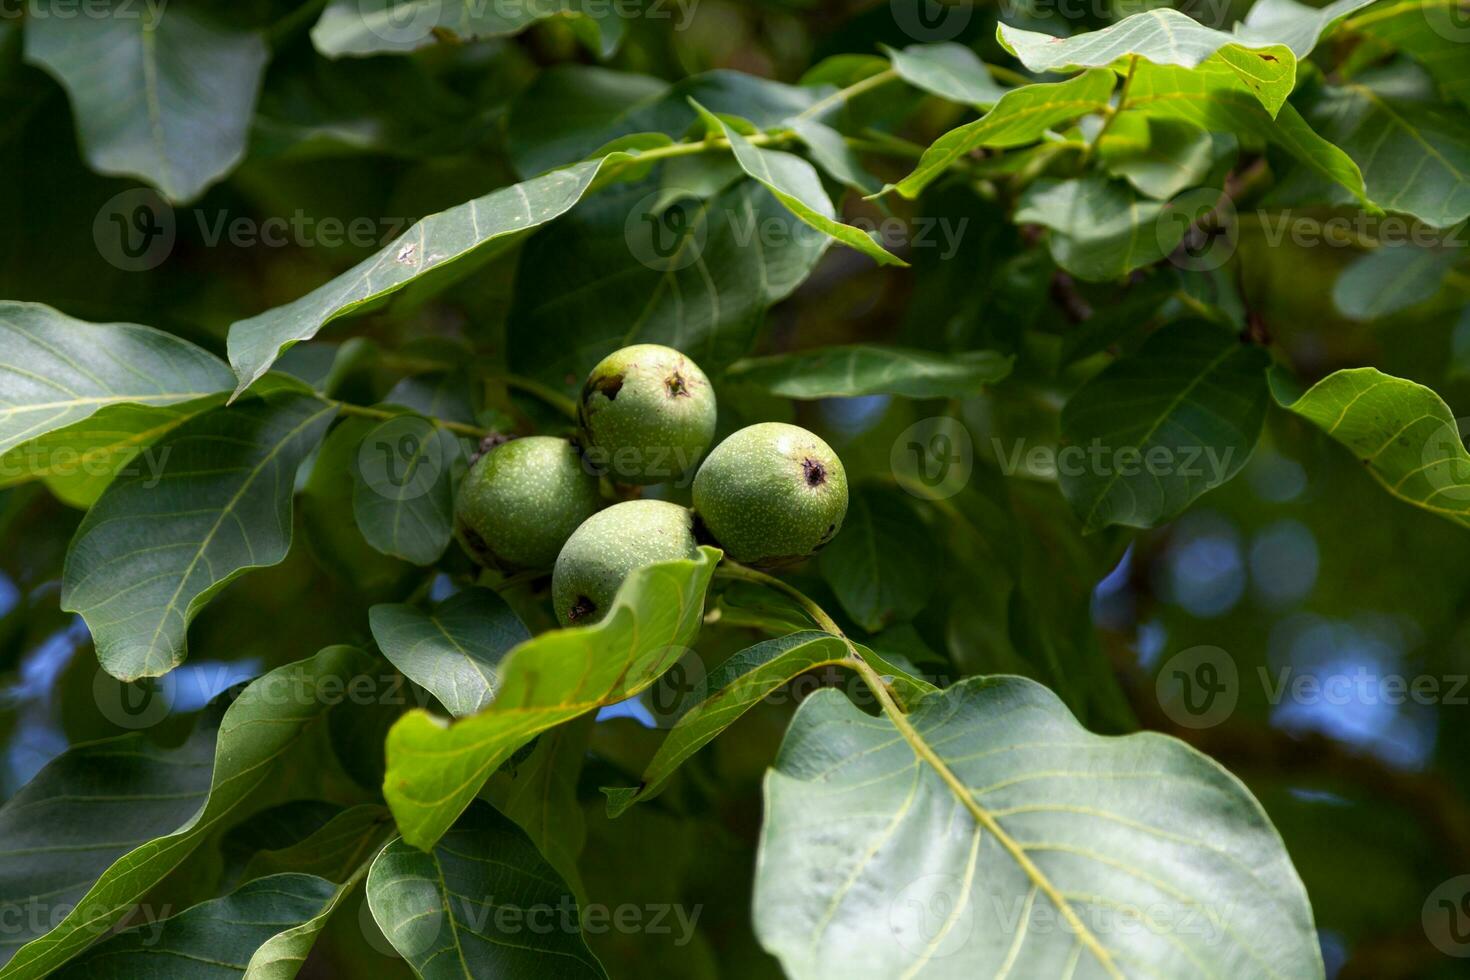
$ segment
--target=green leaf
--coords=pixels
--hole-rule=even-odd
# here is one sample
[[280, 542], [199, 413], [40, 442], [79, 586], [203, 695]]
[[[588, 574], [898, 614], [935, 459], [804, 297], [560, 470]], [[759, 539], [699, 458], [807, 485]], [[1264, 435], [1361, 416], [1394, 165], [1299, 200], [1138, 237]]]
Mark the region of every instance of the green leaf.
[[1148, 732], [1110, 739], [1086, 732], [1048, 689], [1018, 677], [971, 678], [925, 699], [898, 726], [886, 716], [873, 719], [835, 691], [818, 691], [798, 708], [768, 779], [754, 900], [756, 934], [793, 980], [826, 977], [1280, 976], [1321, 978], [1324, 971], [1307, 896], [1279, 836], [1259, 804], [1235, 777], [1182, 742]]
[[[350, 647], [329, 647], [311, 658], [273, 670], [249, 685], [225, 713], [218, 730], [209, 795], [202, 807], [190, 804], [195, 814], [173, 831], [135, 847], [113, 862], [57, 926], [21, 948], [0, 973], [2, 980], [38, 980], [75, 955], [124, 916], [212, 833], [254, 800], [289, 765], [291, 748], [311, 730], [340, 698], [346, 682], [371, 666], [371, 659]], [[62, 834], [69, 826], [71, 840], [95, 838], [98, 828], [115, 826], [97, 819], [102, 812], [83, 801], [62, 797], [45, 829]], [[43, 867], [59, 869], [52, 853], [46, 853]]]
[[914, 398], [961, 398], [980, 394], [986, 386], [998, 382], [1010, 373], [1013, 358], [991, 351], [970, 351], [948, 354], [883, 345], [861, 344], [822, 348], [742, 360], [729, 367], [727, 379], [752, 384], [775, 395], [803, 400], [885, 394]]
[[1374, 77], [1368, 75], [1364, 82], [1326, 88], [1306, 111], [1314, 126], [1356, 162], [1362, 173], [1368, 196], [1385, 210], [1407, 213], [1441, 229], [1456, 225], [1470, 217], [1470, 128], [1464, 110], [1395, 96], [1387, 75], [1381, 92]]
[[1193, 187], [1216, 182], [1209, 179], [1226, 158], [1234, 159], [1237, 142], [1230, 134], [1210, 133], [1182, 121], [1168, 118], [1153, 118], [1125, 112], [1119, 115], [1098, 143], [1098, 155], [1109, 173], [1125, 179], [1142, 194], [1156, 200], [1167, 200]]
[[1355, 260], [1345, 267], [1333, 286], [1333, 300], [1338, 309], [1353, 319], [1370, 320], [1396, 314], [1432, 298], [1440, 289], [1447, 274], [1465, 254], [1462, 248], [1438, 247], [1420, 247], [1408, 244], [1382, 246]]
[[494, 699], [497, 687], [495, 672], [509, 650], [530, 638], [529, 631], [500, 596], [488, 589], [470, 587], [428, 610], [401, 604], [379, 604], [370, 609], [372, 635], [386, 658], [405, 675], [434, 695], [454, 717], [476, 714]]
[[1355, 32], [1406, 53], [1431, 73], [1447, 95], [1470, 108], [1470, 61], [1464, 57], [1464, 35], [1455, 20], [1462, 16], [1462, 0], [1410, 0], [1406, 2], [1380, 4], [1349, 19], [1342, 26], [1345, 31]]
[[793, 117], [787, 122], [789, 126], [806, 145], [815, 162], [833, 177], [862, 194], [867, 195], [879, 190], [878, 181], [864, 169], [857, 155], [848, 145], [844, 137], [836, 130], [825, 124], [809, 118]]
[[608, 816], [617, 818], [635, 803], [655, 797], [676, 769], [767, 695], [806, 671], [845, 660], [848, 646], [839, 638], [820, 631], [804, 631], [756, 644], [732, 656], [709, 675], [706, 682], [707, 696], [690, 708], [675, 724], [646, 768], [638, 787], [604, 787], [607, 798]]
[[537, 734], [594, 709], [638, 694], [678, 660], [701, 625], [705, 591], [721, 553], [704, 547], [697, 559], [661, 563], [635, 571], [623, 584], [608, 616], [593, 626], [549, 631], [515, 648], [501, 664], [499, 691], [489, 708], [450, 725], [420, 709], [406, 714], [390, 731], [387, 744], [388, 767], [383, 790], [406, 842], [424, 850], [440, 839], [498, 766]]
[[729, 142], [736, 160], [747, 174], [762, 184], [789, 210], [805, 224], [867, 255], [882, 265], [909, 266], [906, 262], [886, 250], [864, 231], [836, 220], [835, 209], [814, 167], [804, 159], [788, 152], [757, 147], [722, 118], [694, 103], [695, 107], [706, 119], [706, 124], [717, 128]]
[[44, 934], [52, 916], [36, 917], [27, 910], [41, 903], [59, 910], [75, 906], [95, 880], [120, 857], [152, 839], [172, 831], [188, 820], [208, 794], [215, 732], [203, 724], [178, 748], [162, 749], [140, 732], [71, 747], [51, 762], [0, 808], [0, 913], [10, 925], [0, 940], [0, 965], [26, 943]]
[[1298, 58], [1304, 58], [1311, 53], [1323, 36], [1350, 14], [1375, 2], [1375, 0], [1339, 0], [1319, 8], [1309, 6], [1293, 0], [1258, 0], [1248, 11], [1244, 21], [1236, 29], [1236, 34], [1245, 41], [1259, 44], [1280, 43], [1289, 47]]
[[[190, 402], [227, 389], [232, 383], [225, 365], [212, 355], [183, 340], [153, 328], [132, 324], [96, 324], [78, 320], [38, 303], [0, 302], [0, 431], [0, 454], [47, 434], [60, 432], [106, 409], [137, 406], [160, 407]], [[64, 431], [41, 450], [70, 444]], [[77, 442], [90, 447], [92, 436], [83, 430]], [[134, 409], [126, 418], [147, 417]], [[22, 458], [13, 454], [3, 457], [7, 463]], [[34, 475], [47, 473], [43, 463]], [[8, 464], [0, 474], [11, 476]]]
[[164, 461], [161, 472], [119, 476], [107, 489], [80, 525], [67, 553], [61, 596], [62, 608], [81, 614], [89, 626], [102, 666], [121, 680], [163, 675], [186, 659], [188, 622], [221, 588], [248, 569], [273, 565], [284, 559], [291, 543], [293, 482], [299, 464], [321, 439], [336, 412], [335, 406], [295, 393], [281, 392], [208, 413], [175, 429], [155, 450]]
[[119, 10], [104, 16], [65, 16], [60, 0], [47, 0], [50, 15], [28, 18], [24, 35], [26, 61], [44, 68], [68, 91], [83, 151], [90, 166], [101, 174], [141, 177], [176, 202], [192, 200], [241, 162], [268, 51], [263, 34], [219, 26], [189, 8], [176, 7], [164, 15], [164, 6], [145, 4], [129, 13]]
[[500, 769], [487, 786], [484, 798], [521, 827], [546, 859], [579, 895], [584, 893], [578, 861], [586, 842], [587, 830], [583, 804], [579, 798], [579, 783], [592, 729], [596, 723], [595, 716], [588, 714], [542, 734], [536, 740], [529, 756]]
[[676, 347], [711, 372], [747, 353], [770, 305], [786, 297], [804, 280], [831, 242], [826, 236], [810, 232], [765, 189], [753, 181], [744, 180], [706, 199], [685, 196], [663, 208], [657, 206], [661, 192], [647, 183], [609, 189], [531, 240], [521, 254], [509, 320], [517, 326], [507, 339], [512, 370], [558, 385], [577, 383], [605, 354], [633, 343], [660, 343]]
[[549, 0], [545, 2], [514, 4], [488, 3], [444, 3], [440, 0], [331, 0], [310, 33], [316, 50], [330, 58], [406, 52], [448, 41], [461, 43], [517, 35], [538, 22], [554, 17], [571, 19], [580, 40], [603, 58], [615, 53], [627, 28], [619, 7], [591, 0]]
[[353, 469], [353, 514], [365, 540], [377, 550], [424, 567], [438, 561], [448, 546], [453, 532], [454, 495], [459, 481], [468, 467], [459, 436], [419, 416], [406, 415], [383, 422], [365, 434]]
[[1262, 349], [1247, 345], [1217, 326], [1198, 321], [1186, 321], [1158, 329], [1135, 354], [1120, 359], [1077, 391], [1064, 406], [1061, 422], [1064, 445], [1058, 457], [1060, 487], [1090, 532], [1112, 524], [1149, 528], [1176, 515], [1200, 495], [1232, 478], [1246, 463], [1260, 435], [1268, 399], [1264, 373], [1270, 359]]
[[1231, 133], [1248, 139], [1277, 144], [1320, 178], [1342, 186], [1370, 212], [1379, 213], [1364, 187], [1362, 171], [1349, 155], [1317, 134], [1290, 103], [1282, 106], [1274, 119], [1235, 74], [1208, 64], [1193, 70], [1141, 63], [1134, 72], [1124, 109], [1154, 117], [1175, 118], [1212, 132]]
[[916, 514], [907, 495], [897, 489], [865, 484], [856, 487], [840, 532], [819, 556], [819, 570], [849, 616], [867, 631], [874, 632], [912, 617], [925, 607], [935, 588], [937, 547]]
[[1110, 71], [1097, 69], [1063, 82], [1028, 85], [1008, 91], [982, 119], [949, 131], [925, 151], [914, 171], [895, 186], [898, 192], [908, 199], [916, 199], [926, 186], [945, 172], [953, 164], [974, 150], [983, 147], [1015, 147], [1039, 140], [1052, 127], [1083, 115], [1106, 110], [1116, 80]]
[[511, 245], [526, 231], [566, 214], [589, 190], [597, 177], [609, 163], [631, 160], [626, 154], [614, 154], [495, 190], [484, 196], [424, 218], [380, 252], [295, 301], [231, 325], [228, 341], [229, 359], [238, 379], [236, 397], [268, 370], [273, 362], [291, 345], [312, 338], [328, 322], [353, 313], [366, 312], [412, 282], [433, 275], [430, 286], [446, 284], [447, 269], [475, 252], [481, 261]]
[[911, 85], [954, 102], [989, 108], [1008, 91], [994, 81], [989, 71], [973, 50], [960, 44], [950, 43], [910, 45], [901, 50], [882, 46], [898, 75]]
[[368, 905], [384, 934], [423, 980], [505, 977], [603, 978], [607, 975], [583, 939], [578, 906], [572, 891], [516, 825], [482, 801], [474, 804], [430, 851], [416, 849], [400, 839], [389, 845], [372, 865], [367, 884]]
[[[300, 966], [300, 959], [280, 960], [281, 942], [332, 906], [339, 889], [328, 881], [309, 875], [292, 873], [253, 880], [227, 896], [198, 904], [168, 919], [122, 931], [99, 943], [53, 976], [60, 980], [83, 980], [94, 976], [139, 977], [165, 976], [182, 980], [215, 980], [222, 977], [268, 977], [289, 980]], [[268, 943], [274, 944], [266, 956], [273, 964], [269, 972], [256, 968], [253, 957]], [[306, 941], [300, 958], [311, 946]]]
[[376, 804], [361, 804], [340, 811], [303, 838], [290, 845], [256, 852], [246, 864], [242, 877], [247, 880], [294, 871], [319, 877], [332, 882], [345, 883], [368, 862], [392, 831], [391, 815], [386, 808]]
[[1188, 229], [1189, 221], [1160, 220], [1169, 210], [1169, 204], [1139, 198], [1130, 186], [1093, 171], [1084, 177], [1061, 180], [1043, 178], [1028, 186], [1019, 201], [1014, 218], [1017, 223], [1034, 223], [1053, 229], [1047, 244], [1057, 264], [1082, 280], [1096, 281], [1117, 280], [1133, 270], [1158, 262], [1173, 252]]
[[1283, 393], [1279, 377], [1272, 378], [1277, 402], [1318, 426], [1325, 433], [1344, 445], [1394, 497], [1470, 527], [1470, 453], [1466, 452], [1454, 414], [1434, 391], [1414, 382], [1388, 375], [1370, 367], [1335, 371], [1298, 397]]
[[1165, 7], [1137, 13], [1103, 29], [1066, 38], [999, 25], [997, 38], [1032, 72], [1068, 72], [1089, 68], [1113, 68], [1119, 71], [1131, 70], [1134, 59], [1192, 70], [1207, 62], [1236, 76], [1274, 117], [1295, 85], [1296, 55], [1283, 44], [1250, 41], [1203, 25], [1180, 11]]

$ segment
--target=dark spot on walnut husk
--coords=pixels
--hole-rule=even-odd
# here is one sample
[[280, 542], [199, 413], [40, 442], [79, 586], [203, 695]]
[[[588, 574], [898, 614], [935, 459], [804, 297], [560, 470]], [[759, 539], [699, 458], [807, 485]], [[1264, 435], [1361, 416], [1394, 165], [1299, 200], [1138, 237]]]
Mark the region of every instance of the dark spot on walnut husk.
[[588, 379], [584, 400], [594, 393], [600, 392], [610, 401], [615, 400], [624, 383], [624, 374], [613, 374]]
[[675, 373], [665, 379], [665, 386], [669, 397], [689, 397], [691, 393], [682, 375]]
[[830, 539], [834, 534], [836, 530], [835, 524], [829, 524], [829, 526], [824, 533], [821, 540], [824, 542]]
[[596, 612], [596, 605], [591, 599], [585, 596], [579, 595], [568, 612], [568, 622], [575, 623], [591, 615]]
[[827, 473], [825, 467], [815, 460], [808, 458], [802, 462], [803, 473], [806, 484], [810, 487], [819, 487], [827, 481]]
[[517, 438], [516, 436], [502, 433], [495, 431], [482, 438], [475, 452], [470, 459], [470, 464], [472, 465], [494, 449]]

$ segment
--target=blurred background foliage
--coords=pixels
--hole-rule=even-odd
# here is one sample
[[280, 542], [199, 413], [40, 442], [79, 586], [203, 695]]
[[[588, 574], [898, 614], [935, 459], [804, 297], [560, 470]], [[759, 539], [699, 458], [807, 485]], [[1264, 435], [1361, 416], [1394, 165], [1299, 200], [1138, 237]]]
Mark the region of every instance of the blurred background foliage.
[[[1470, 870], [1470, 688], [1470, 568], [1465, 530], [1393, 499], [1341, 448], [1301, 418], [1273, 410], [1264, 440], [1241, 475], [1163, 528], [1085, 536], [1046, 472], [1002, 475], [1000, 445], [1057, 443], [1060, 406], [1078, 381], [1139, 340], [1149, 317], [1129, 314], [1127, 291], [1115, 286], [1059, 286], [1046, 251], [973, 194], [937, 186], [919, 201], [885, 206], [972, 219], [953, 258], [916, 253], [912, 270], [879, 270], [850, 251], [832, 249], [809, 281], [765, 319], [759, 351], [876, 339], [942, 349], [995, 347], [1020, 354], [1014, 376], [988, 396], [948, 405], [879, 397], [799, 403], [794, 415], [834, 443], [854, 480], [887, 478], [894, 439], [915, 420], [953, 411], [971, 428], [978, 458], [970, 486], [939, 509], [893, 495], [875, 506], [918, 507], [930, 539], [913, 545], [916, 617], [884, 640], [932, 675], [1024, 671], [1054, 686], [1094, 730], [1161, 729], [1193, 741], [1239, 775], [1264, 802], [1310, 891], [1331, 976], [1461, 976], [1423, 938], [1420, 905], [1441, 880]], [[506, 134], [518, 99], [548, 65], [597, 63], [567, 24], [547, 21], [512, 39], [433, 46], [406, 57], [324, 59], [307, 36], [322, 3], [195, 3], [239, 28], [264, 31], [272, 50], [243, 163], [196, 200], [175, 209], [177, 242], [164, 263], [148, 273], [121, 270], [97, 248], [93, 224], [106, 202], [138, 182], [97, 175], [83, 159], [66, 93], [50, 74], [23, 62], [17, 22], [0, 26], [0, 297], [47, 303], [78, 318], [160, 326], [222, 355], [228, 324], [293, 299], [365, 257], [411, 221], [515, 180]], [[694, 943], [648, 934], [588, 937], [614, 974], [753, 978], [780, 974], [752, 937], [747, 909], [763, 777], [794, 705], [781, 699], [758, 707], [681, 771], [665, 795], [620, 821], [607, 820], [598, 787], [633, 782], [659, 741], [638, 707], [609, 712], [592, 729], [578, 791], [588, 837], [579, 868], [589, 894], [603, 903], [673, 901], [703, 907]], [[232, 584], [193, 625], [191, 660], [174, 674], [174, 711], [185, 718], [230, 686], [331, 643], [368, 643], [367, 606], [426, 586], [413, 568], [367, 549], [340, 520], [347, 487], [308, 475], [291, 558]], [[8, 796], [67, 745], [123, 731], [98, 704], [125, 704], [129, 693], [99, 670], [82, 623], [56, 607], [61, 560], [80, 515], [34, 485], [0, 491], [0, 795]], [[1454, 274], [1426, 301], [1377, 321], [1339, 313], [1330, 296], [1360, 250], [1275, 244], [1245, 221], [1236, 262], [1206, 284], [1222, 305], [1248, 309], [1300, 375], [1311, 381], [1341, 367], [1367, 365], [1432, 386], [1454, 409], [1470, 405], [1470, 278]], [[691, 0], [673, 12], [687, 27], [635, 18], [609, 67], [670, 79], [726, 67], [792, 83], [822, 57], [908, 43], [887, 2]], [[517, 260], [557, 258], [535, 248], [506, 255], [425, 307], [353, 321], [352, 331], [404, 356], [473, 346], [481, 356], [503, 360]], [[1225, 724], [1197, 731], [1181, 728], [1158, 706], [1154, 677], [1171, 655], [1202, 644], [1226, 650], [1242, 677], [1239, 705]], [[1459, 703], [1299, 703], [1270, 697], [1282, 676], [1356, 674], [1438, 678]], [[336, 917], [303, 976], [408, 976], [365, 912]], [[296, 216], [310, 225], [368, 217], [380, 230], [369, 243], [236, 246], [213, 235], [222, 222]], [[292, 354], [295, 370], [347, 365], [338, 385], [379, 399], [408, 371], [369, 353], [354, 362], [332, 331]], [[904, 116], [906, 137], [924, 143], [961, 120], [958, 106], [892, 87], [853, 108], [875, 127]], [[1114, 12], [1038, 0], [1004, 7], [1007, 22], [1062, 34], [1105, 24]], [[1077, 333], [1076, 302], [1122, 318], [1091, 354], [1059, 369], [1053, 351]], [[321, 780], [343, 804], [376, 776], [368, 737], [345, 733], [350, 774]], [[723, 424], [792, 412], [733, 386], [721, 391]], [[1011, 64], [994, 40], [997, 9], [984, 6], [960, 39], [994, 63]], [[706, 631], [701, 654], [714, 663], [760, 634], [736, 626]], [[832, 597], [810, 567], [796, 579], [824, 602]], [[848, 216], [881, 216], [878, 206], [848, 196]], [[1229, 25], [1249, 4], [1206, 12]], [[503, 410], [534, 414], [538, 406], [517, 400]]]

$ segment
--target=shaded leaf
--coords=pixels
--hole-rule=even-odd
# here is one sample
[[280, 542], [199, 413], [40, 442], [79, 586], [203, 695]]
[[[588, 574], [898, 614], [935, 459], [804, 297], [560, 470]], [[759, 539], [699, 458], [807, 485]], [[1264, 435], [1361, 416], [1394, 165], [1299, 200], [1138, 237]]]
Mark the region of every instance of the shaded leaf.
[[577, 903], [571, 890], [515, 824], [483, 802], [475, 802], [427, 853], [399, 840], [389, 845], [374, 863], [368, 877], [367, 892], [372, 915], [390, 942], [425, 980], [521, 976], [568, 978], [603, 978], [606, 974], [583, 940]]
[[937, 548], [904, 493], [896, 489], [864, 484], [855, 489], [841, 530], [819, 557], [819, 569], [848, 615], [869, 633], [913, 617], [925, 606], [934, 591]]
[[1344, 445], [1395, 498], [1470, 527], [1470, 453], [1466, 452], [1454, 413], [1434, 391], [1417, 383], [1388, 375], [1370, 367], [1336, 371], [1298, 396], [1287, 392], [1279, 376], [1273, 376], [1273, 393], [1280, 404], [1315, 424], [1325, 433]]
[[427, 420], [411, 414], [386, 421], [365, 434], [353, 469], [353, 514], [365, 540], [379, 551], [425, 567], [439, 560], [448, 546], [453, 532], [454, 497], [458, 482], [468, 467], [459, 436]]
[[1130, 186], [1094, 171], [1081, 178], [1063, 180], [1039, 179], [1024, 190], [1015, 213], [1016, 222], [1038, 224], [1053, 230], [1048, 239], [1049, 250], [1058, 265], [1079, 278], [1092, 281], [1118, 279], [1137, 268], [1153, 264], [1172, 253], [1188, 231], [1189, 221], [1159, 220], [1170, 212], [1166, 203], [1140, 199]]
[[1132, 355], [1121, 358], [1075, 393], [1063, 409], [1061, 423], [1065, 446], [1058, 459], [1058, 477], [1064, 494], [1090, 531], [1112, 524], [1149, 528], [1174, 516], [1200, 495], [1232, 478], [1246, 463], [1260, 435], [1268, 399], [1264, 372], [1270, 361], [1266, 353], [1212, 324], [1187, 320], [1159, 329]]
[[527, 759], [501, 769], [487, 787], [487, 796], [500, 812], [514, 820], [529, 837], [544, 857], [580, 896], [584, 891], [577, 863], [586, 841], [587, 828], [583, 806], [579, 798], [579, 782], [595, 717], [588, 714], [540, 735]]
[[165, 674], [185, 659], [187, 626], [199, 609], [230, 581], [249, 569], [276, 564], [285, 558], [291, 541], [292, 490], [297, 467], [323, 436], [337, 408], [300, 394], [282, 392], [205, 414], [175, 429], [156, 449], [165, 462], [159, 475], [143, 472], [117, 478], [87, 514], [68, 550], [61, 597], [62, 608], [82, 614], [92, 634], [99, 662], [122, 681]]
[[1371, 320], [1401, 312], [1433, 297], [1439, 290], [1447, 274], [1465, 254], [1462, 248], [1424, 247], [1402, 244], [1383, 246], [1355, 260], [1344, 268], [1333, 286], [1333, 300], [1339, 310], [1356, 320]]
[[189, 201], [232, 170], [244, 157], [249, 126], [268, 53], [262, 34], [217, 25], [189, 8], [175, 7], [165, 15], [163, 5], [143, 4], [130, 12], [121, 8], [106, 15], [68, 16], [63, 12], [28, 18], [24, 36], [26, 60], [47, 70], [68, 91], [83, 150], [90, 166], [101, 174], [137, 176], [156, 186], [173, 202]]
[[380, 604], [370, 609], [371, 632], [384, 655], [404, 674], [431, 693], [457, 718], [477, 713], [493, 700], [497, 686], [495, 673], [506, 654], [518, 644], [530, 639], [530, 633], [500, 596], [488, 589], [468, 588], [427, 610], [403, 604]]
[[766, 782], [766, 809], [757, 868], [754, 922], [759, 938], [792, 978], [925, 975], [938, 977], [1183, 976], [1212, 975], [1322, 977], [1323, 968], [1308, 900], [1279, 836], [1247, 789], [1224, 769], [1179, 741], [1150, 733], [1107, 739], [1085, 731], [1049, 690], [1024, 678], [969, 678], [920, 702], [901, 725], [865, 714], [836, 691], [820, 691], [802, 702]]
[[245, 867], [243, 877], [247, 880], [290, 872], [308, 874], [340, 883], [350, 880], [386, 840], [393, 830], [391, 816], [385, 807], [375, 804], [363, 804], [341, 810], [312, 832], [293, 844], [256, 852]]
[[[287, 752], [328, 712], [348, 681], [372, 664], [363, 653], [348, 647], [331, 647], [306, 660], [273, 670], [250, 684], [224, 714], [214, 746], [215, 763], [209, 785], [209, 795], [202, 807], [192, 803], [193, 816], [174, 830], [133, 848], [110, 865], [53, 929], [23, 946], [0, 972], [4, 980], [40, 978], [67, 961], [123, 917], [207, 837], [281, 773]], [[96, 835], [96, 812], [77, 801], [63, 801], [47, 830], [82, 825], [87, 836]], [[74, 839], [83, 831], [71, 830]]]
[[1230, 134], [1209, 133], [1180, 120], [1144, 117], [1123, 112], [1098, 142], [1098, 154], [1109, 173], [1125, 179], [1141, 193], [1156, 200], [1167, 200], [1190, 188], [1206, 183], [1225, 159], [1235, 157], [1236, 141]]
[[990, 351], [968, 351], [949, 354], [882, 345], [863, 344], [812, 349], [785, 354], [745, 359], [732, 365], [727, 373], [728, 380], [755, 385], [775, 395], [797, 399], [812, 399], [887, 394], [913, 398], [953, 398], [975, 396], [1010, 373], [1012, 358]]
[[512, 36], [549, 17], [571, 18], [580, 39], [602, 57], [610, 56], [621, 42], [626, 26], [619, 7], [590, 0], [553, 0], [527, 4], [477, 3], [446, 4], [439, 0], [331, 0], [310, 33], [315, 48], [326, 57], [358, 56], [407, 52], [449, 40], [464, 42]]
[[1408, 54], [1431, 73], [1446, 93], [1470, 108], [1470, 61], [1464, 57], [1464, 33], [1455, 21], [1461, 16], [1462, 0], [1426, 0], [1415, 2], [1407, 2], [1379, 4], [1348, 19], [1342, 26], [1345, 31], [1356, 32]]
[[419, 849], [431, 847], [448, 829], [499, 765], [537, 734], [601, 706], [627, 699], [650, 685], [678, 659], [701, 625], [705, 590], [721, 553], [704, 547], [697, 559], [661, 563], [635, 571], [623, 584], [608, 615], [594, 626], [549, 631], [515, 648], [502, 663], [497, 697], [486, 710], [450, 725], [419, 709], [404, 716], [389, 733], [384, 791], [404, 839]]

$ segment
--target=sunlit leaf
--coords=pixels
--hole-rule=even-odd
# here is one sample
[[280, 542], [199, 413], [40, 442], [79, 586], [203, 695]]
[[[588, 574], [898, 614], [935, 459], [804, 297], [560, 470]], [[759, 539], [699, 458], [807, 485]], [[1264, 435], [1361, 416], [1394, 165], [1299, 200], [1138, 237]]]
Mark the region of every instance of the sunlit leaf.
[[1130, 186], [1095, 172], [1083, 177], [1064, 180], [1040, 179], [1026, 189], [1015, 211], [1015, 221], [1041, 225], [1052, 230], [1047, 243], [1056, 263], [1079, 278], [1092, 281], [1115, 280], [1138, 268], [1153, 264], [1173, 252], [1188, 229], [1189, 221], [1161, 220], [1170, 207], [1162, 202], [1140, 199]]
[[755, 385], [776, 395], [800, 400], [885, 394], [916, 398], [955, 398], [976, 395], [1010, 373], [1012, 359], [992, 351], [972, 351], [950, 354], [881, 345], [845, 345], [746, 359], [732, 365], [726, 375], [730, 380]]
[[542, 20], [553, 17], [568, 18], [588, 47], [604, 57], [615, 52], [627, 28], [619, 6], [588, 0], [553, 0], [522, 4], [480, 3], [447, 4], [437, 0], [331, 0], [310, 33], [316, 50], [329, 57], [355, 56], [407, 52], [446, 41], [465, 42], [516, 35]]
[[1006, 89], [993, 80], [989, 71], [973, 50], [960, 44], [948, 43], [910, 45], [901, 50], [885, 48], [895, 70], [907, 83], [952, 101], [986, 107], [993, 105], [1005, 94]]

